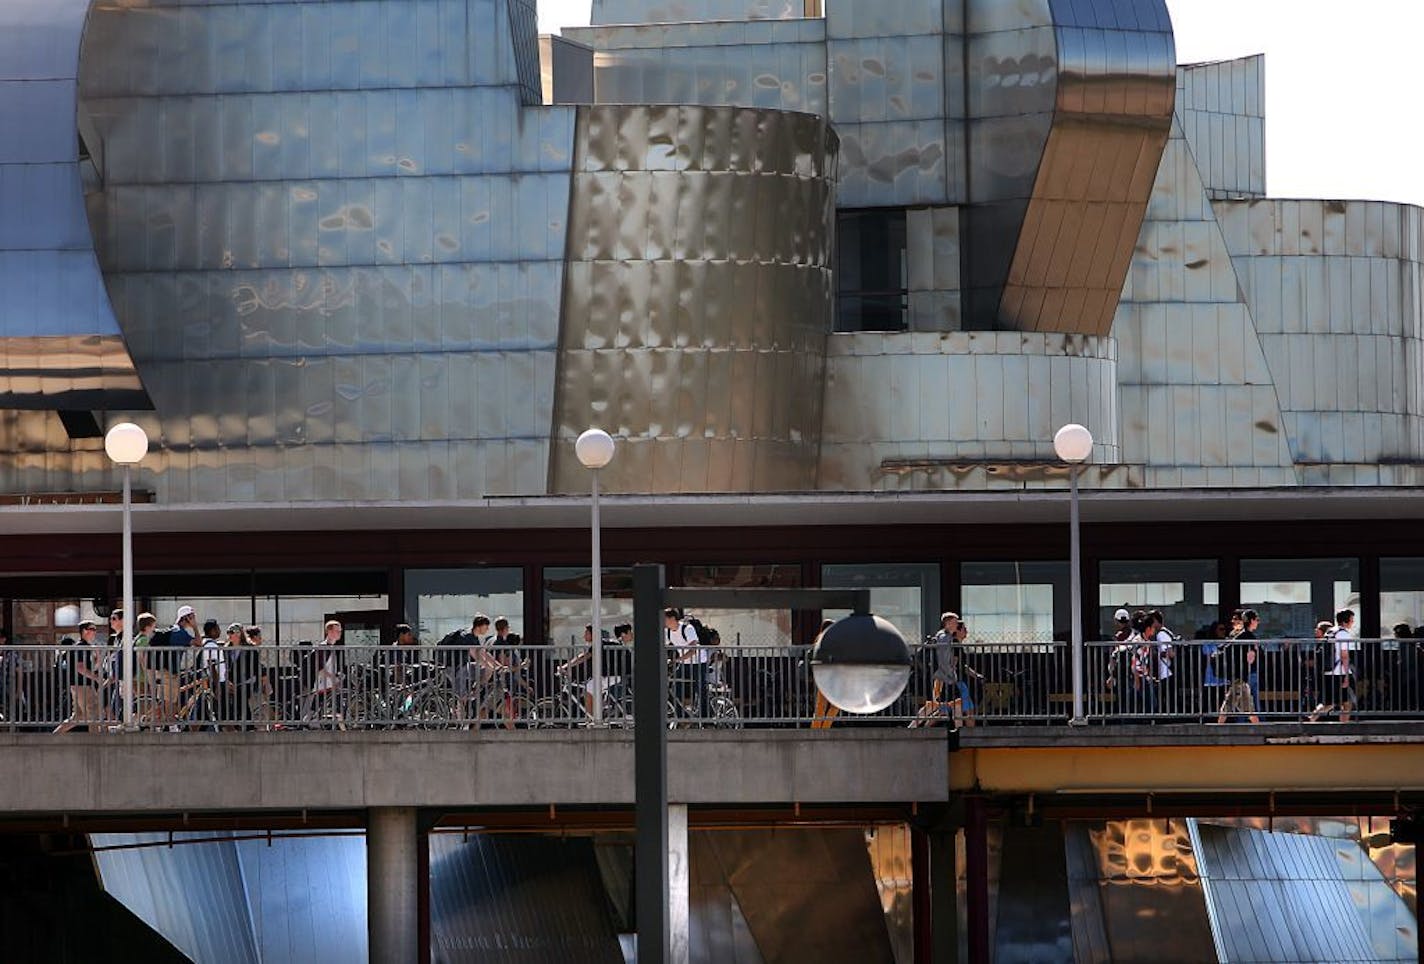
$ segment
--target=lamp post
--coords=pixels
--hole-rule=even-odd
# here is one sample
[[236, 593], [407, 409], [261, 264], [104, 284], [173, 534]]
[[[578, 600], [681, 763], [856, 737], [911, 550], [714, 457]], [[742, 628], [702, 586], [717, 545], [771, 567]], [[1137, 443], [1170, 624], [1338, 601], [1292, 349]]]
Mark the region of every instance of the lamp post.
[[111, 461], [123, 468], [122, 501], [122, 531], [123, 607], [124, 619], [122, 633], [122, 722], [125, 730], [135, 730], [133, 691], [134, 667], [134, 632], [137, 622], [134, 606], [131, 507], [131, 474], [133, 465], [141, 461], [148, 451], [148, 438], [141, 427], [131, 422], [121, 422], [110, 428], [105, 437], [105, 451]]
[[1084, 647], [1082, 621], [1079, 502], [1078, 478], [1081, 466], [1092, 454], [1093, 438], [1090, 431], [1080, 424], [1070, 423], [1059, 429], [1054, 437], [1054, 448], [1058, 457], [1069, 465], [1070, 485], [1070, 562], [1071, 654], [1073, 696], [1073, 715], [1070, 723], [1074, 725], [1086, 724], [1084, 705]]
[[827, 627], [809, 658], [815, 684], [828, 701], [845, 712], [862, 714], [879, 712], [889, 706], [904, 692], [911, 670], [911, 659], [906, 641], [893, 624], [883, 618], [865, 613], [853, 613]]
[[592, 539], [591, 554], [592, 636], [591, 715], [594, 722], [602, 721], [602, 684], [601, 569], [601, 540], [599, 510], [599, 471], [611, 462], [615, 449], [614, 439], [602, 429], [590, 428], [582, 433], [575, 442], [576, 455], [581, 464], [591, 472], [591, 521]]

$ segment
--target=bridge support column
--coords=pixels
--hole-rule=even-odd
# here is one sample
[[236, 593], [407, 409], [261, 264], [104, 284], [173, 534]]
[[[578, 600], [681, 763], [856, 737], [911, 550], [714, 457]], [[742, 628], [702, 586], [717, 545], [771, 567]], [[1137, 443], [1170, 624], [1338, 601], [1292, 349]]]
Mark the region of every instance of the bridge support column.
[[966, 801], [966, 902], [968, 947], [970, 964], [990, 964], [991, 959], [989, 917], [988, 817], [984, 797], [970, 796]]
[[386, 964], [417, 964], [420, 959], [419, 868], [419, 839], [416, 808], [408, 807], [386, 807], [367, 810], [368, 959]]
[[672, 804], [668, 808], [669, 954], [668, 964], [689, 964], [690, 956], [690, 851], [688, 829], [688, 807], [684, 804]]
[[958, 964], [959, 926], [958, 920], [956, 842], [958, 826], [945, 815], [935, 815], [923, 823], [911, 825], [912, 895], [914, 926], [914, 964]]

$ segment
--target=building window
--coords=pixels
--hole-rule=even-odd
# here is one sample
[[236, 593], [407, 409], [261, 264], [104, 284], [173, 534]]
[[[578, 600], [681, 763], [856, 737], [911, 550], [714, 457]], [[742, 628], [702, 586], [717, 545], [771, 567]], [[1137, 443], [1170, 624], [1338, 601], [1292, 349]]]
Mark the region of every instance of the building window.
[[1261, 619], [1258, 635], [1263, 638], [1311, 638], [1317, 621], [1334, 620], [1335, 612], [1347, 608], [1360, 612], [1359, 579], [1359, 564], [1357, 559], [1257, 559], [1240, 561], [1240, 606], [1257, 610]]
[[969, 629], [969, 642], [1045, 642], [1068, 638], [1071, 619], [1068, 563], [1061, 561], [1032, 561], [1028, 562], [968, 562], [961, 565], [961, 616]]
[[[591, 595], [592, 583], [591, 568], [585, 567], [551, 567], [543, 569], [544, 609], [547, 642], [559, 646], [582, 646], [584, 627], [591, 622]], [[601, 570], [601, 622], [604, 633], [611, 636], [613, 625], [633, 621], [633, 570], [627, 567], [605, 568]]]
[[1162, 610], [1168, 630], [1190, 639], [1202, 630], [1210, 631], [1212, 625], [1219, 617], [1219, 590], [1217, 561], [1213, 560], [1133, 560], [1129, 561], [1105, 561], [1100, 564], [1099, 605], [1096, 624], [1099, 639], [1112, 639], [1117, 627], [1112, 617], [1116, 610]]
[[406, 620], [416, 632], [418, 638], [427, 643], [435, 643], [453, 631], [469, 631], [475, 612], [481, 612], [493, 619], [503, 616], [510, 620], [512, 632], [523, 635], [523, 570], [518, 567], [474, 567], [454, 569], [412, 569], [405, 572]]
[[[780, 646], [803, 640], [792, 640], [793, 627], [791, 610], [718, 609], [694, 613], [704, 624], [717, 630], [723, 643], [729, 645]], [[800, 566], [788, 564], [765, 564], [761, 565], [683, 565], [681, 572], [681, 583], [687, 587], [748, 588], [799, 588], [801, 584]]]
[[1394, 635], [1394, 627], [1403, 624], [1412, 628], [1424, 625], [1424, 558], [1382, 558], [1380, 562], [1380, 632], [1382, 636], [1389, 637]]
[[838, 289], [836, 330], [840, 332], [883, 331], [905, 331], [908, 327], [908, 273], [906, 215], [904, 209], [871, 209], [841, 212], [838, 217], [837, 277]]
[[[909, 642], [914, 643], [938, 630], [940, 611], [940, 573], [938, 564], [890, 564], [856, 565], [827, 564], [822, 566], [821, 575], [823, 588], [869, 588], [873, 612], [894, 624]], [[848, 613], [843, 610], [823, 613], [826, 618], [840, 618]]]

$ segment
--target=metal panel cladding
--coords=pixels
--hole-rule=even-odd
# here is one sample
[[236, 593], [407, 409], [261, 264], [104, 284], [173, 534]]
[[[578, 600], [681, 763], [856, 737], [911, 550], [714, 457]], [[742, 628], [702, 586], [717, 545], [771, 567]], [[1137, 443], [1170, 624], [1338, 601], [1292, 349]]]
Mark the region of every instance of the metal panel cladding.
[[[90, 0], [8, 0], [0, 5], [0, 408], [35, 410], [145, 408], [150, 406], [106, 294], [85, 215], [76, 111], [79, 50]], [[89, 144], [90, 157], [100, 157], [99, 144]]]
[[748, 108], [595, 106], [579, 108], [568, 256], [550, 481], [552, 492], [585, 490], [589, 475], [575, 459], [572, 441], [583, 429], [596, 425], [624, 439], [617, 457], [603, 473], [609, 489], [640, 492], [777, 491], [814, 489], [820, 435], [825, 345], [833, 303], [832, 257], [837, 140], [824, 119], [810, 115]]
[[1107, 4], [1090, 0], [1039, 0], [1035, 16], [1024, 16], [1026, 4], [971, 3], [969, 63], [971, 202], [966, 274], [970, 324], [1018, 330], [1107, 335], [1170, 128], [1176, 89], [1174, 42], [1164, 0]]
[[81, 80], [84, 103], [104, 137], [106, 179], [89, 208], [106, 277], [140, 370], [152, 385], [159, 415], [144, 422], [158, 449], [143, 465], [144, 483], [164, 501], [459, 498], [544, 491], [575, 116], [571, 108], [527, 107], [539, 99], [538, 54], [530, 0], [353, 0], [214, 3], [186, 0], [140, 5], [101, 0], [86, 39]]

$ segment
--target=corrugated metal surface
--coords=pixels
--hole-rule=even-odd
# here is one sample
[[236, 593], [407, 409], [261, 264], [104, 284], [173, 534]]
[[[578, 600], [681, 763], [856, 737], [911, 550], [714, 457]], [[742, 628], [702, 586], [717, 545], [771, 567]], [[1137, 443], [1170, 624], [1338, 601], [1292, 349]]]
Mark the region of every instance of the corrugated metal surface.
[[548, 962], [552, 964], [622, 964], [623, 958], [597, 868], [592, 842], [586, 839], [479, 836], [464, 842], [456, 835], [435, 835], [430, 838], [432, 959], [435, 964], [470, 962], [485, 964]]
[[1410, 914], [1374, 865], [1353, 841], [1312, 836], [1197, 824], [1194, 836], [1220, 960], [1233, 964], [1283, 962], [1416, 961], [1412, 931], [1405, 924]]
[[[169, 838], [164, 833], [137, 834], [93, 834], [90, 839], [96, 848], [141, 843], [156, 845], [134, 849], [98, 851], [95, 856], [102, 887], [198, 964], [259, 964], [259, 957], [241, 869], [233, 841], [215, 838], [210, 843], [163, 846]], [[175, 841], [212, 838], [207, 834], [174, 834]]]

